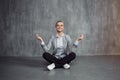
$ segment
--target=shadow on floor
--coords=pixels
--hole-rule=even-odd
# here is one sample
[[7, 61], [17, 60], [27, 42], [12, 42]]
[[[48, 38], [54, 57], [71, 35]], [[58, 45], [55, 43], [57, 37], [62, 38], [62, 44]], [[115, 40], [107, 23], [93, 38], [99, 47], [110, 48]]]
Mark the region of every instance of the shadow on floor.
[[49, 63], [44, 60], [43, 58], [39, 57], [33, 57], [35, 58], [31, 57], [7, 57], [7, 60], [5, 56], [5, 58], [3, 57], [0, 58], [0, 62], [1, 64], [0, 65], [7, 65], [5, 64], [9, 65], [13, 64], [12, 65], [24, 66], [35, 67], [44, 67], [48, 65]]

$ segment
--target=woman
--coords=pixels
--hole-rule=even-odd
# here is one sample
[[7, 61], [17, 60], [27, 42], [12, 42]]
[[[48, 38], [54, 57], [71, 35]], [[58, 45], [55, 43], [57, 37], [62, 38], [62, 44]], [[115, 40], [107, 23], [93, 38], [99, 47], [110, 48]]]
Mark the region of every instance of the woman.
[[[45, 52], [43, 54], [43, 58], [49, 62], [51, 64], [47, 66], [48, 71], [49, 70], [52, 70], [57, 67], [62, 67], [66, 69], [69, 69], [70, 68], [70, 64], [69, 63], [73, 60], [75, 59], [76, 55], [75, 53], [71, 51], [73, 46], [74, 47], [76, 48], [78, 45], [79, 41], [83, 39], [83, 34], [79, 36], [73, 44], [72, 45], [72, 41], [69, 35], [68, 35], [63, 32], [64, 28], [64, 24], [63, 21], [57, 21], [55, 26], [56, 30], [56, 35], [52, 35], [52, 36], [49, 41], [47, 45], [45, 44], [43, 39], [42, 38], [42, 37], [37, 34], [36, 33], [36, 37], [39, 41], [40, 39], [41, 45], [42, 47]], [[53, 53], [51, 54], [50, 55], [49, 51], [52, 46], [53, 50]]]

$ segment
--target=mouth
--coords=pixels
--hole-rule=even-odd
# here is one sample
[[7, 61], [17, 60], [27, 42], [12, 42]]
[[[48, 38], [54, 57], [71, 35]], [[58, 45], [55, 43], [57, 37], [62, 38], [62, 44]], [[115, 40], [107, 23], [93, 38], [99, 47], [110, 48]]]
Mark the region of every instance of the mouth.
[[63, 29], [59, 28], [61, 29], [57, 29], [57, 31], [63, 31]]
[[63, 28], [59, 28], [57, 29], [61, 29]]
[[62, 29], [56, 29], [59, 30], [64, 30]]

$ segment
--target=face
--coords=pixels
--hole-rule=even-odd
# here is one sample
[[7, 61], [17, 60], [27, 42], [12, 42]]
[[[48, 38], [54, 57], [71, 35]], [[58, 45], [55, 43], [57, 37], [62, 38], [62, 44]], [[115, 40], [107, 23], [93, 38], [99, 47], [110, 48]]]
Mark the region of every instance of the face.
[[56, 25], [56, 31], [59, 32], [63, 32], [64, 28], [64, 26], [63, 22], [58, 22]]

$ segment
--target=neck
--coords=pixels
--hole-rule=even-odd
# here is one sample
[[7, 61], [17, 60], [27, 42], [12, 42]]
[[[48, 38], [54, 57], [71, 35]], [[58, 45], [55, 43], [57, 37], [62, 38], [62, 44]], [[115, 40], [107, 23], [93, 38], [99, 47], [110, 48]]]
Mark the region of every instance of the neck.
[[63, 32], [57, 32], [58, 36], [62, 36]]

